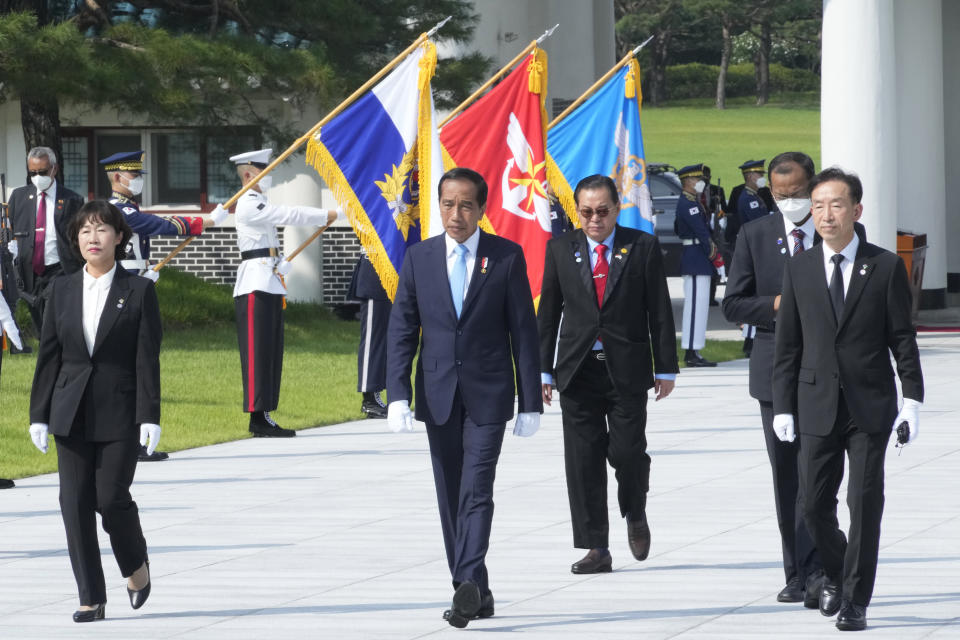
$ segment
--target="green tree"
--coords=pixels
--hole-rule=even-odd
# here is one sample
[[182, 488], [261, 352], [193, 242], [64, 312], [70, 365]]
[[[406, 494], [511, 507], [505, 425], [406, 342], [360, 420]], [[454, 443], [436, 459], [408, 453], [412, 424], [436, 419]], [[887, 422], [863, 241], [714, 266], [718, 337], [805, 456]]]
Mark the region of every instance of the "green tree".
[[618, 57], [621, 57], [649, 37], [654, 37], [641, 53], [641, 62], [650, 66], [646, 76], [648, 83], [643, 87], [644, 101], [656, 106], [663, 103], [667, 98], [666, 68], [676, 45], [682, 39], [685, 29], [690, 23], [689, 16], [685, 13], [681, 0], [615, 0], [616, 33]]
[[[258, 125], [266, 137], [282, 145], [299, 133], [284, 125], [286, 108], [301, 110], [309, 104], [329, 108], [446, 15], [454, 16], [436, 37], [461, 42], [470, 36], [477, 18], [469, 3], [458, 0], [284, 0], [269, 3], [232, 0], [84, 0], [0, 0], [0, 101], [19, 99], [25, 146], [52, 146], [62, 159], [59, 106], [73, 103], [137, 114], [152, 123], [221, 127], [241, 122]], [[475, 54], [438, 64], [439, 103], [458, 101], [484, 75], [490, 61]]]

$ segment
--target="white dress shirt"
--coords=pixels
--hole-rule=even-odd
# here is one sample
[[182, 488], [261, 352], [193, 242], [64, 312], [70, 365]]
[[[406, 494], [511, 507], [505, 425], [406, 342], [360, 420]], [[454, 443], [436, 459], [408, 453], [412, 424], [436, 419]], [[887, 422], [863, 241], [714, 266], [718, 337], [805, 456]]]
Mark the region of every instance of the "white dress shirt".
[[37, 201], [37, 213], [39, 213], [40, 202], [45, 201], [45, 211], [44, 264], [47, 266], [59, 263], [60, 259], [57, 246], [57, 237], [55, 223], [56, 201], [56, 180], [53, 180], [51, 186], [44, 192], [38, 192]]
[[88, 353], [92, 356], [99, 324], [116, 271], [116, 262], [111, 270], [98, 278], [91, 276], [87, 270], [87, 265], [84, 266], [83, 281], [83, 298], [82, 321], [84, 338], [88, 349]]
[[826, 243], [822, 244], [824, 249], [823, 253], [825, 273], [827, 286], [829, 288], [834, 270], [834, 265], [831, 260], [833, 256], [839, 253], [843, 255], [844, 259], [841, 263], [841, 271], [843, 279], [843, 287], [845, 296], [848, 290], [854, 268], [857, 250], [859, 245], [859, 238], [855, 233], [853, 239], [839, 252], [834, 252]]
[[[816, 228], [811, 214], [803, 224], [798, 227], [805, 233], [802, 241], [804, 250], [812, 249]], [[783, 222], [788, 248], [791, 256], [795, 255], [793, 237], [790, 233], [799, 226], [796, 225], [780, 213]]]
[[[476, 260], [478, 247], [480, 231], [478, 227], [471, 236], [462, 244], [466, 247], [467, 251], [465, 255], [466, 267], [466, 276], [463, 289], [464, 301], [467, 294]], [[458, 258], [455, 248], [459, 244], [447, 234], [444, 235], [446, 246], [446, 262], [448, 281], [452, 273], [453, 268]]]

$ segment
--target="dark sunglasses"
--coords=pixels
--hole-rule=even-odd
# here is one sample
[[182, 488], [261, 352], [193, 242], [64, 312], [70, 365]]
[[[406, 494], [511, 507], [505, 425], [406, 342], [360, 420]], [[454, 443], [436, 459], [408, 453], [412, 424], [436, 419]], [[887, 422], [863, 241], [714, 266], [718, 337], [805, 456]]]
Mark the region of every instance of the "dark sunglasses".
[[28, 172], [29, 177], [40, 176], [47, 176], [49, 173], [50, 169], [49, 168], [45, 169], [36, 171], [32, 171], [32, 170]]
[[599, 208], [595, 210], [586, 209], [582, 209], [578, 210], [579, 215], [584, 218], [588, 219], [596, 216], [600, 218], [604, 218], [610, 213], [610, 209], [606, 208]]

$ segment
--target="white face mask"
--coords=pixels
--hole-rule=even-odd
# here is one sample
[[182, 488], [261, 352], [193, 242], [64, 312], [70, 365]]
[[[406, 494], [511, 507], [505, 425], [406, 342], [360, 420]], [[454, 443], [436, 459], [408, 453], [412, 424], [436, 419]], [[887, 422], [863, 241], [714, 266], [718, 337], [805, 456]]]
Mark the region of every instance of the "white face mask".
[[142, 176], [138, 175], [138, 176], [128, 181], [127, 187], [134, 196], [138, 195], [142, 193], [143, 188], [144, 180]]
[[757, 189], [761, 189], [765, 187], [767, 185], [767, 181], [765, 177], [762, 176], [757, 180], [756, 185]]
[[790, 199], [777, 200], [776, 203], [778, 208], [784, 215], [789, 220], [794, 224], [800, 224], [807, 216], [810, 212], [811, 206], [811, 199], [807, 198], [788, 198]]
[[706, 186], [706, 184], [703, 180], [699, 180], [695, 183], [694, 188], [695, 190], [698, 194], [703, 192]]
[[45, 191], [51, 186], [53, 182], [53, 178], [49, 175], [45, 176], [41, 175], [35, 175], [31, 177], [32, 184], [41, 192]]
[[272, 185], [272, 175], [266, 175], [259, 180], [257, 184], [262, 192], [264, 192], [270, 189]]

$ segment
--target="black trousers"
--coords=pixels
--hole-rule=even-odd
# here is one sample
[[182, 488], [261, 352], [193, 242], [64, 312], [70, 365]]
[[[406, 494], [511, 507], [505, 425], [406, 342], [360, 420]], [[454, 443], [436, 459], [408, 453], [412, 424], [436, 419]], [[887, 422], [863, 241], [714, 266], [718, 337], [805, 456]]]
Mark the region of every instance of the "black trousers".
[[[822, 560], [824, 572], [831, 581], [842, 584], [843, 598], [861, 606], [869, 606], [875, 582], [884, 499], [884, 462], [890, 431], [886, 430], [878, 434], [864, 432], [853, 422], [841, 392], [838, 413], [831, 433], [825, 438], [801, 433], [800, 466], [801, 490], [804, 496], [804, 517]], [[849, 460], [847, 503], [850, 515], [849, 541], [839, 527], [837, 516], [837, 495], [843, 478], [845, 453]]]
[[821, 563], [811, 536], [808, 531], [802, 515], [802, 496], [799, 490], [798, 458], [800, 449], [800, 439], [790, 442], [782, 442], [776, 436], [772, 427], [774, 412], [772, 402], [759, 401], [765, 443], [771, 467], [777, 519], [781, 539], [784, 570], [786, 583], [795, 577], [803, 581], [810, 575], [821, 568]]
[[[44, 272], [41, 276], [34, 275], [34, 279], [33, 290], [26, 296], [21, 296], [26, 304], [31, 315], [32, 320], [38, 336], [41, 335], [42, 325], [45, 307], [49, 291], [50, 285], [55, 278], [63, 274], [63, 272], [60, 262], [46, 267]], [[25, 268], [32, 268], [29, 264]], [[11, 309], [12, 314], [15, 310]]]
[[129, 577], [143, 564], [147, 556], [147, 548], [140, 524], [138, 509], [130, 494], [136, 468], [139, 443], [136, 437], [118, 441], [95, 442], [84, 439], [82, 427], [75, 426], [68, 437], [56, 436], [60, 488], [59, 497], [71, 564], [78, 588], [80, 605], [92, 605], [106, 602], [106, 590], [96, 527], [96, 513], [100, 512], [103, 530], [107, 533], [122, 576]]
[[283, 296], [259, 291], [235, 297], [235, 306], [243, 388], [243, 411], [248, 412], [273, 411], [278, 407], [284, 349]]
[[443, 425], [426, 424], [445, 548], [449, 567], [455, 588], [462, 582], [469, 581], [477, 584], [482, 594], [489, 593], [489, 581], [485, 558], [488, 549], [494, 508], [493, 486], [506, 423], [476, 424], [467, 413], [458, 390], [455, 395], [450, 417]]
[[392, 305], [389, 300], [379, 300], [367, 299], [361, 307], [360, 319], [361, 333], [358, 351], [358, 392], [374, 392], [383, 390], [386, 386], [386, 338], [389, 319]]
[[589, 355], [560, 399], [562, 414], [566, 476], [573, 528], [574, 547], [587, 549], [608, 547], [607, 460], [614, 469], [618, 487], [618, 498], [621, 516], [644, 514], [649, 486], [650, 458], [646, 452], [647, 444], [645, 433], [647, 393], [643, 392], [625, 396], [616, 391], [605, 364]]

